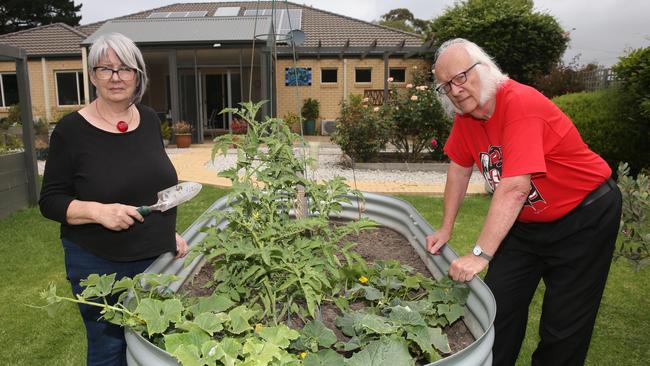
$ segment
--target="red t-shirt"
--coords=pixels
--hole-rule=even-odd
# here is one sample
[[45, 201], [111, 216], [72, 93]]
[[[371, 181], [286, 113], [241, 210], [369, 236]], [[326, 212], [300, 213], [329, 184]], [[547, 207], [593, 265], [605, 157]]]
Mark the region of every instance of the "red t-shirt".
[[611, 174], [611, 170], [605, 161], [584, 143], [572, 121], [554, 104], [535, 89], [508, 79], [497, 91], [495, 109], [491, 119], [484, 121], [475, 119], [469, 115], [456, 115], [450, 135], [443, 149], [451, 160], [466, 168], [475, 163], [492, 188], [496, 187], [502, 178], [528, 174], [532, 177], [530, 194], [517, 219], [522, 222], [547, 222], [556, 220], [564, 216], [579, 204], [587, 194], [603, 183]]

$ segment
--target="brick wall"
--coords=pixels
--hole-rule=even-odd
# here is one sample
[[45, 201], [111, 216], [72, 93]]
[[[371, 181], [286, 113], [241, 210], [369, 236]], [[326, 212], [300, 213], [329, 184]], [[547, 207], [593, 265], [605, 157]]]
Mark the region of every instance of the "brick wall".
[[[365, 89], [383, 89], [385, 80], [383, 59], [374, 58], [324, 59], [303, 59], [298, 60], [295, 66], [312, 68], [312, 86], [285, 86], [285, 69], [294, 66], [293, 59], [278, 59], [276, 76], [277, 94], [277, 115], [282, 118], [289, 112], [299, 114], [304, 99], [309, 98], [317, 99], [320, 103], [320, 119], [336, 119], [340, 113], [340, 102], [345, 98], [344, 91], [344, 77], [347, 82], [347, 94], [363, 94]], [[430, 68], [430, 61], [421, 59], [390, 58], [389, 63], [389, 68], [404, 68], [406, 72], [406, 82], [397, 85], [405, 85], [412, 81], [413, 67], [424, 68]], [[368, 68], [372, 70], [370, 83], [355, 83], [355, 72], [356, 68]], [[321, 83], [321, 69], [332, 69], [337, 68], [337, 83]], [[320, 134], [320, 123], [315, 124]], [[291, 126], [298, 132], [299, 126]]]
[[[72, 106], [58, 106], [57, 99], [55, 72], [68, 70], [73, 71], [82, 71], [82, 63], [81, 58], [77, 59], [46, 59], [45, 62], [48, 88], [47, 97], [49, 101], [51, 121], [49, 122], [54, 122], [65, 114], [75, 110], [80, 109], [84, 105]], [[46, 107], [43, 77], [43, 68], [41, 59], [28, 59], [28, 68], [32, 109], [34, 119], [46, 119]], [[0, 62], [0, 72], [15, 72], [15, 62]], [[8, 116], [8, 108], [4, 107], [0, 107], [0, 118]]]

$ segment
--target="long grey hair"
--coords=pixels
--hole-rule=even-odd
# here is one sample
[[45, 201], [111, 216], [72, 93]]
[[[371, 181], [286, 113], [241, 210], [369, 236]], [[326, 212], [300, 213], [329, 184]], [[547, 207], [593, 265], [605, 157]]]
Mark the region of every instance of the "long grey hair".
[[[443, 53], [452, 45], [461, 44], [469, 55], [473, 63], [479, 62], [480, 64], [475, 67], [481, 82], [480, 97], [479, 103], [482, 106], [494, 97], [499, 86], [504, 82], [509, 79], [507, 75], [503, 73], [491, 57], [480, 47], [476, 44], [463, 38], [456, 38], [444, 42], [438, 49], [435, 56], [436, 62], [442, 53]], [[450, 116], [461, 112], [451, 101], [447, 95], [438, 95], [439, 98], [444, 108]]]
[[125, 36], [119, 33], [109, 33], [100, 36], [94, 41], [90, 49], [88, 57], [88, 65], [91, 72], [99, 63], [102, 59], [108, 57], [108, 50], [112, 49], [120, 60], [127, 66], [136, 70], [136, 88], [131, 99], [132, 104], [140, 102], [146, 90], [148, 79], [146, 68], [141, 52], [132, 40]]

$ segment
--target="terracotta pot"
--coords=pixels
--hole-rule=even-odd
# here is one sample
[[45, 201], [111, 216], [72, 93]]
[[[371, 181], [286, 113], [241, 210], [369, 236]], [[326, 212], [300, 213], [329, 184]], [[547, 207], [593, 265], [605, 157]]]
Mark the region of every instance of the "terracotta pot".
[[177, 148], [187, 148], [191, 145], [191, 141], [192, 137], [191, 134], [179, 134], [175, 135], [175, 142], [177, 146]]

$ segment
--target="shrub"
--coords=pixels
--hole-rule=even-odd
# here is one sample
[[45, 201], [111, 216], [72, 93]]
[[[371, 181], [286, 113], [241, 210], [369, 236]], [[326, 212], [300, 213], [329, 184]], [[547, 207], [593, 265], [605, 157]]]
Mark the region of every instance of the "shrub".
[[308, 98], [303, 101], [303, 105], [301, 111], [302, 117], [306, 120], [316, 120], [319, 116], [319, 110], [320, 106], [318, 100], [312, 98]]
[[533, 85], [542, 93], [549, 98], [571, 93], [575, 93], [585, 91], [585, 84], [584, 79], [586, 75], [593, 72], [600, 67], [596, 64], [589, 64], [578, 67], [577, 60], [577, 55], [567, 66], [561, 61], [551, 69], [549, 73], [545, 75], [539, 76]]
[[405, 161], [418, 161], [421, 157], [421, 152], [429, 150], [437, 160], [445, 160], [445, 156], [441, 149], [432, 149], [431, 140], [436, 139], [438, 143], [444, 144], [451, 130], [451, 121], [445, 113], [437, 97], [430, 81], [428, 72], [416, 70], [413, 79], [414, 84], [407, 84], [405, 89], [401, 90], [395, 88], [391, 88], [391, 97], [389, 101], [387, 115], [390, 132], [390, 140]]
[[632, 172], [635, 173], [642, 169], [650, 166], [650, 148], [647, 142], [650, 141], [650, 47], [633, 50], [630, 54], [620, 59], [619, 63], [612, 68], [620, 82], [622, 106], [622, 113], [621, 118], [631, 121], [631, 125], [635, 134], [635, 138], [625, 142], [634, 146], [637, 151], [636, 159], [632, 160], [621, 159], [630, 163]]
[[380, 151], [384, 149], [389, 139], [389, 131], [386, 125], [384, 113], [385, 109], [375, 108], [372, 109], [368, 107], [367, 100], [360, 95], [351, 94], [347, 100], [342, 102], [340, 117], [337, 120], [336, 132], [332, 136], [331, 140], [341, 147], [342, 151], [355, 161], [368, 161], [377, 156]]
[[293, 131], [300, 131], [300, 125], [301, 117], [297, 114], [293, 112], [288, 112], [283, 118], [285, 122], [292, 130]]
[[554, 98], [553, 102], [573, 121], [580, 133], [582, 138], [587, 145], [607, 161], [614, 172], [619, 161], [634, 161], [637, 153], [634, 148], [629, 142], [635, 139], [635, 131], [631, 122], [622, 117], [621, 104], [621, 96], [619, 91], [615, 89], [608, 89], [599, 91], [569, 94]]
[[168, 140], [170, 139], [172, 135], [172, 131], [171, 127], [169, 123], [165, 121], [166, 122], [161, 122], [161, 126], [160, 124], [161, 130], [161, 135], [164, 140]]
[[646, 264], [650, 256], [650, 226], [647, 220], [647, 214], [650, 207], [650, 189], [647, 175], [639, 174], [636, 179], [629, 176], [629, 166], [625, 163], [621, 163], [618, 168], [618, 184], [622, 192], [623, 202], [619, 246], [615, 252], [614, 258], [624, 258], [630, 261], [638, 272], [642, 265]]

